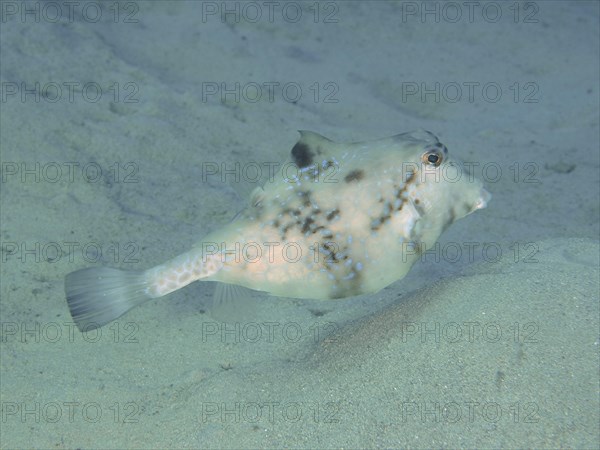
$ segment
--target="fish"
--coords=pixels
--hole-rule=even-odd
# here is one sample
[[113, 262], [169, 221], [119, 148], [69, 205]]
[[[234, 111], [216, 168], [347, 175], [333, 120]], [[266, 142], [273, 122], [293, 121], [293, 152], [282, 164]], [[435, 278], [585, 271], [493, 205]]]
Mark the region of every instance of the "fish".
[[451, 156], [446, 146], [430, 131], [418, 130], [370, 141], [339, 143], [309, 130], [299, 130], [300, 138], [292, 148], [290, 159], [269, 182], [251, 192], [249, 204], [228, 224], [210, 233], [188, 251], [162, 264], [147, 270], [136, 271], [105, 267], [83, 268], [65, 276], [65, 294], [70, 313], [79, 330], [87, 331], [106, 325], [131, 309], [151, 299], [162, 297], [198, 280], [215, 281], [263, 292], [273, 296], [321, 300], [338, 299], [375, 293], [404, 277], [426, 249], [431, 247], [453, 222], [487, 205], [491, 197], [481, 181], [472, 176], [461, 161]]

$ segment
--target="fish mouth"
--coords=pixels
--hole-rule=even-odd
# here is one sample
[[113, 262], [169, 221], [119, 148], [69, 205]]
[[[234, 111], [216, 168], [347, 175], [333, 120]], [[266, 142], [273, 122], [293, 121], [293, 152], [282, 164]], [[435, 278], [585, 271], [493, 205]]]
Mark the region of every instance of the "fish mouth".
[[481, 187], [479, 198], [476, 203], [474, 209], [475, 210], [477, 210], [485, 208], [489, 202], [491, 200], [492, 196], [486, 189], [482, 188]]

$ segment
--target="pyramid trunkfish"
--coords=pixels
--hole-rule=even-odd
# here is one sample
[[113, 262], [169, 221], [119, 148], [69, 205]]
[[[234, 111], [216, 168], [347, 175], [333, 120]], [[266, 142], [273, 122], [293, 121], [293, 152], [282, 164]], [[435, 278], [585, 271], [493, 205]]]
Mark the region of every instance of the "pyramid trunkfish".
[[433, 246], [443, 231], [456, 220], [485, 207], [491, 196], [458, 160], [451, 158], [446, 147], [429, 131], [418, 130], [368, 142], [336, 143], [314, 132], [300, 131], [301, 137], [290, 152], [295, 171], [287, 166], [263, 187], [252, 191], [249, 204], [232, 222], [207, 236], [190, 250], [160, 265], [141, 272], [107, 268], [86, 268], [67, 274], [65, 281], [66, 298], [73, 320], [82, 332], [103, 326], [145, 301], [164, 296], [197, 280], [218, 281], [265, 292], [276, 296], [313, 299], [337, 299], [376, 292], [405, 276], [424, 250]]

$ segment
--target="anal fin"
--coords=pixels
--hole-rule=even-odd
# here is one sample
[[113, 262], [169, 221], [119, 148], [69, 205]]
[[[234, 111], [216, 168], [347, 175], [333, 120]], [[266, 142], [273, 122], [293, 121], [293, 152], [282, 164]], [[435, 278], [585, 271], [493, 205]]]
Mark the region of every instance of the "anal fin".
[[233, 284], [218, 282], [213, 295], [212, 304], [210, 310], [210, 315], [218, 321], [225, 322], [247, 322], [253, 318], [256, 314], [256, 304], [257, 300], [255, 296], [257, 292], [245, 287]]

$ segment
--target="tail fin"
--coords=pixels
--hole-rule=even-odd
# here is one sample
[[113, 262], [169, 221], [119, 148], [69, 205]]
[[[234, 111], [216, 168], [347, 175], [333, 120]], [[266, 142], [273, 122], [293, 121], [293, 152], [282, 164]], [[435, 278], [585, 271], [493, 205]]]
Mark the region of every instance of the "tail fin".
[[100, 327], [116, 319], [134, 307], [139, 305], [152, 298], [146, 292], [147, 282], [143, 271], [127, 271], [111, 268], [86, 268], [68, 274], [65, 279], [65, 291], [68, 305], [73, 319], [80, 331], [89, 331]]

